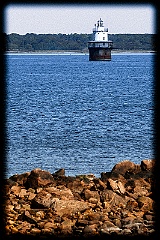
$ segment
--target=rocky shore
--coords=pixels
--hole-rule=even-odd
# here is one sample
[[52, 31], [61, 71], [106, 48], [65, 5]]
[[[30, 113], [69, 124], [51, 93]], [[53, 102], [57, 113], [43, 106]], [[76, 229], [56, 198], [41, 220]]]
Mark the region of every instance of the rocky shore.
[[65, 170], [61, 169], [53, 174], [40, 169], [35, 169], [30, 172], [13, 176], [5, 181], [5, 229], [7, 237], [21, 236], [26, 237], [38, 237], [44, 239], [45, 237], [53, 239], [66, 238], [83, 239], [81, 238], [106, 239], [111, 239], [111, 237], [123, 237], [142, 236], [146, 237], [153, 236], [155, 232], [155, 220], [153, 190], [154, 183], [153, 176], [153, 169], [155, 164], [155, 160], [144, 160], [139, 164], [134, 164], [133, 162], [126, 160], [115, 165], [111, 172], [107, 172], [101, 173], [101, 178], [96, 178], [93, 174], [74, 176], [76, 177], [65, 176]]

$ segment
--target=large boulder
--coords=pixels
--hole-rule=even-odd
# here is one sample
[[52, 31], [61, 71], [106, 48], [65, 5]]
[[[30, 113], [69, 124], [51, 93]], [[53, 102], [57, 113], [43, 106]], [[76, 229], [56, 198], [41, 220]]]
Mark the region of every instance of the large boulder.
[[49, 187], [45, 188], [45, 191], [49, 192], [52, 196], [57, 198], [65, 200], [65, 199], [69, 200], [74, 199], [74, 196], [70, 189], [69, 189], [64, 186], [59, 186], [58, 188], [54, 187], [50, 186], [52, 187]]
[[90, 208], [92, 204], [86, 202], [82, 200], [80, 201], [72, 199], [60, 199], [56, 197], [52, 196], [52, 194], [46, 191], [42, 190], [41, 192], [36, 195], [36, 196], [32, 201], [32, 208], [42, 209], [49, 208], [53, 209], [56, 213], [57, 215], [61, 216], [66, 215], [64, 216], [69, 216], [78, 212], [82, 212]]
[[100, 196], [98, 192], [99, 191], [90, 191], [89, 189], [85, 189], [83, 193], [84, 195], [84, 199], [87, 200], [92, 199], [90, 198], [98, 199], [96, 200], [100, 201]]
[[11, 180], [17, 183], [22, 186], [24, 186], [27, 180], [29, 175], [30, 175], [30, 172], [25, 172], [27, 173], [20, 174], [16, 174], [10, 177], [10, 181]]
[[127, 202], [125, 198], [119, 195], [111, 190], [110, 190], [107, 189], [103, 191], [101, 195], [101, 200], [103, 204], [104, 208], [109, 208], [107, 207], [114, 208], [115, 206], [119, 207], [123, 207], [122, 208], [126, 206]]
[[67, 182], [67, 188], [68, 188], [72, 191], [73, 195], [75, 193], [81, 194], [85, 186], [85, 185], [84, 181], [79, 179], [80, 178], [78, 178], [74, 179], [74, 180], [69, 182], [68, 184]]
[[138, 178], [140, 179], [132, 179], [128, 180], [126, 184], [125, 183], [126, 192], [131, 193], [130, 197], [131, 196], [135, 199], [136, 199], [141, 196], [146, 196], [150, 194], [151, 192], [151, 186], [152, 188], [151, 184], [144, 180], [143, 178]]
[[140, 171], [140, 166], [128, 160], [125, 160], [121, 162], [116, 164], [113, 168], [111, 172], [111, 174], [114, 173], [119, 174], [123, 176], [128, 172], [131, 172], [132, 173]]
[[115, 192], [120, 194], [124, 194], [125, 192], [126, 191], [124, 186], [122, 182], [117, 180], [116, 181], [111, 179], [110, 177], [107, 182], [108, 189], [110, 189]]
[[61, 216], [65, 216], [69, 217], [76, 213], [80, 212], [84, 212], [85, 210], [90, 209], [90, 204], [84, 201], [72, 200], [63, 200], [55, 199], [55, 201], [52, 205], [51, 208], [55, 211], [57, 215]]
[[153, 211], [154, 205], [154, 201], [150, 198], [145, 196], [141, 196], [143, 197], [140, 197], [137, 199], [138, 205], [141, 210], [142, 211], [146, 212], [149, 211]]
[[94, 180], [93, 178], [94, 185], [96, 190], [98, 190], [102, 191], [107, 188], [106, 184], [104, 182], [97, 178], [95, 178]]
[[35, 189], [39, 187], [43, 187], [48, 185], [52, 183], [54, 183], [54, 179], [51, 173], [47, 172], [49, 171], [42, 170], [38, 168], [33, 170], [32, 170], [30, 174], [27, 179], [26, 183], [26, 187], [28, 188], [32, 188]]
[[141, 169], [144, 171], [153, 171], [154, 169], [155, 164], [155, 160], [142, 160], [141, 163]]
[[42, 191], [38, 193], [35, 197], [35, 198], [32, 199], [32, 206], [31, 204], [32, 208], [42, 209], [49, 208], [50, 208], [50, 207], [55, 200], [52, 196], [51, 194], [46, 191], [42, 190]]

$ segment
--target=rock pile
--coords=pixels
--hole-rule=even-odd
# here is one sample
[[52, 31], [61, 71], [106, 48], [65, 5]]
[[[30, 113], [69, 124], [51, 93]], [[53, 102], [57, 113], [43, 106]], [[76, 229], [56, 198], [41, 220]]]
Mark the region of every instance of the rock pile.
[[139, 235], [150, 236], [155, 232], [154, 225], [155, 218], [154, 211], [154, 203], [152, 190], [153, 184], [153, 174], [154, 160], [143, 160], [140, 165], [134, 164], [133, 162], [126, 160], [115, 165], [111, 172], [101, 173], [101, 178], [96, 178], [93, 174], [87, 175], [80, 175], [75, 177], [65, 176], [65, 170], [61, 169], [53, 174], [40, 169], [34, 169], [33, 171], [18, 175], [15, 175], [6, 180], [5, 187], [5, 194], [6, 198], [5, 211], [6, 232], [7, 236], [19, 234], [23, 234], [29, 236], [37, 236], [67, 237], [69, 236], [78, 238], [94, 236], [97, 237], [103, 237], [108, 235], [121, 236], [134, 236]]

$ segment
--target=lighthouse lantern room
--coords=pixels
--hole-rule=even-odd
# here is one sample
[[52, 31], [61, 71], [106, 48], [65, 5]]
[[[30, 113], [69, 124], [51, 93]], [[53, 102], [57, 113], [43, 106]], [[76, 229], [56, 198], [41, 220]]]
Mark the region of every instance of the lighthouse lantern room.
[[103, 23], [103, 22], [100, 17], [100, 21], [99, 19], [96, 26], [96, 23], [95, 26], [93, 29], [93, 41], [89, 41], [88, 43], [89, 55], [89, 59], [90, 61], [107, 60], [111, 60], [111, 51], [113, 43], [113, 42], [108, 40], [108, 28], [104, 28]]

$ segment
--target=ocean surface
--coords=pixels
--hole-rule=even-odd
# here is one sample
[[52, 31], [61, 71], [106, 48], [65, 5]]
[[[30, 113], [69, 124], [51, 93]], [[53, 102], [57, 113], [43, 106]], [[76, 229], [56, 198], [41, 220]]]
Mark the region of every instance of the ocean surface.
[[144, 159], [154, 159], [153, 132], [154, 125], [153, 120], [154, 104], [153, 100], [154, 94], [154, 64], [155, 58], [154, 54], [148, 53], [136, 54], [128, 53], [126, 54], [112, 54], [112, 61], [106, 62], [101, 61], [91, 62], [88, 59], [88, 55], [80, 54], [6, 54], [7, 119], [6, 126], [7, 136], [6, 157], [7, 161], [6, 166], [6, 178], [18, 173], [23, 173], [38, 168], [49, 171], [53, 173], [59, 169], [64, 168], [67, 176], [73, 176], [81, 174], [92, 173], [99, 178], [101, 172], [110, 171], [116, 163], [128, 159], [138, 164]]

